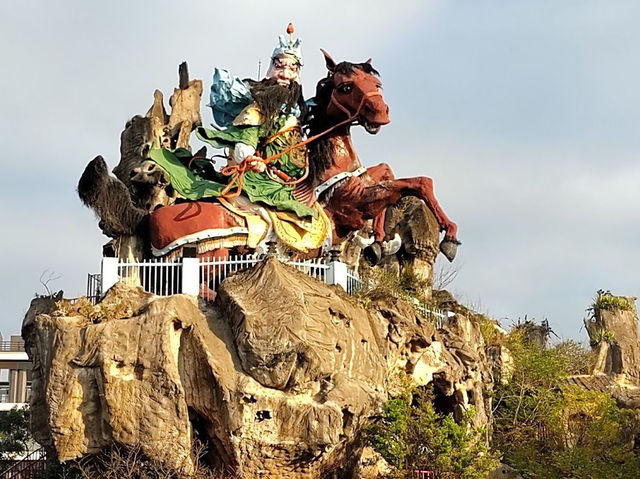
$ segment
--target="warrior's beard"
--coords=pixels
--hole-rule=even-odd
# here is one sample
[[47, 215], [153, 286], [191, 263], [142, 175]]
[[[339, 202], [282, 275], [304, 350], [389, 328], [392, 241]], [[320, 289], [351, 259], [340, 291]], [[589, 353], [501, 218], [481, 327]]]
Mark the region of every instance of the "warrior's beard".
[[299, 106], [301, 113], [301, 118], [303, 118], [306, 112], [306, 106], [303, 99], [301, 85], [293, 80], [288, 87], [284, 87], [278, 84], [276, 79], [265, 79], [261, 81], [248, 81], [251, 93], [265, 119], [264, 127], [267, 132], [272, 133], [278, 116], [284, 112], [285, 114], [290, 113], [295, 106]]

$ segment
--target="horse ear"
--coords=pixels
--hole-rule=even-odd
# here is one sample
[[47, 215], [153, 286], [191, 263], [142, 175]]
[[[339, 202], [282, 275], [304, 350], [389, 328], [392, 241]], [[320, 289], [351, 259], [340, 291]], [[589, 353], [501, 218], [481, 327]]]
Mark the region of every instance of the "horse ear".
[[325, 49], [320, 49], [323, 54], [325, 58], [326, 66], [329, 71], [333, 73], [335, 69], [336, 65], [336, 63], [332, 58], [329, 53], [324, 50]]
[[369, 58], [365, 63], [371, 65], [372, 59], [373, 58]]

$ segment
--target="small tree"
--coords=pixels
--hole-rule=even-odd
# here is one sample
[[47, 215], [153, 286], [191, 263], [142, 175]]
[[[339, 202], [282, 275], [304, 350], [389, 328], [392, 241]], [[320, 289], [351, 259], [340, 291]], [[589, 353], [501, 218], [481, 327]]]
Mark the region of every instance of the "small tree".
[[19, 409], [15, 408], [0, 415], [0, 460], [4, 465], [8, 461], [12, 460], [18, 455], [24, 454], [28, 451], [30, 441], [32, 441], [28, 428], [29, 422], [29, 412], [27, 408]]
[[433, 397], [431, 389], [417, 389], [403, 394], [388, 401], [384, 408], [383, 418], [369, 428], [369, 438], [372, 445], [394, 468], [394, 478], [409, 477], [411, 470], [428, 468], [440, 474], [453, 473], [464, 479], [484, 479], [498, 464], [498, 454], [487, 446], [483, 439], [484, 431], [472, 428], [471, 421], [472, 411], [468, 411], [461, 423], [456, 423], [452, 415], [444, 416], [436, 412], [433, 406]]
[[588, 369], [591, 355], [574, 342], [565, 342], [549, 350], [525, 340], [521, 332], [512, 332], [507, 342], [514, 359], [511, 382], [497, 386], [495, 411], [494, 446], [502, 451], [506, 462], [520, 471], [525, 479], [551, 479], [574, 478], [589, 479], [612, 478], [625, 479], [635, 477], [640, 464], [640, 456], [634, 448], [634, 440], [638, 435], [640, 424], [635, 412], [619, 409], [611, 395], [570, 386], [565, 379], [567, 375], [581, 373]]

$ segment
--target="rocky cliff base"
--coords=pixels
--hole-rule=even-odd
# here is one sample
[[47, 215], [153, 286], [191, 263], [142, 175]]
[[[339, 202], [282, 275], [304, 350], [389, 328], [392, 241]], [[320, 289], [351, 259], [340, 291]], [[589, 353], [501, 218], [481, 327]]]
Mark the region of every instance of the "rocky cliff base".
[[213, 305], [182, 294], [162, 298], [123, 284], [115, 285], [100, 304], [58, 302], [45, 306], [36, 300], [24, 321], [23, 334], [34, 365], [32, 411], [34, 433], [39, 442], [54, 448], [61, 461], [75, 460], [117, 446], [136, 448], [148, 457], [188, 474], [194, 470], [193, 443], [195, 437], [207, 447], [207, 465], [234, 471], [241, 477], [308, 478], [336, 475], [348, 477], [358, 473], [363, 447], [363, 428], [378, 412], [391, 391], [407, 378], [417, 385], [433, 384], [438, 402], [446, 412], [460, 412], [474, 404], [477, 424], [487, 423], [490, 408], [483, 392], [492, 381], [479, 330], [461, 315], [453, 318], [440, 330], [408, 305], [392, 297], [369, 297], [366, 306], [337, 287], [326, 285], [271, 258], [252, 269], [241, 272], [223, 282]]

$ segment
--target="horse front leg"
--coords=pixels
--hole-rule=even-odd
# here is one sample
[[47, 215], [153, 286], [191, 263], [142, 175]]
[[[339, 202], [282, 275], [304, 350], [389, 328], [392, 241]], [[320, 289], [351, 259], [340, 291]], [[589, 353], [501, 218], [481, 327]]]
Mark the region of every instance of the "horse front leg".
[[425, 177], [418, 177], [414, 178], [398, 179], [387, 182], [383, 182], [380, 186], [386, 186], [391, 189], [400, 191], [400, 197], [412, 195], [418, 197], [424, 201], [427, 206], [434, 215], [440, 227], [440, 230], [445, 232], [445, 239], [457, 241], [457, 225], [449, 219], [439, 204], [435, 196], [433, 189], [433, 182], [431, 178]]
[[453, 260], [456, 254], [459, 243], [457, 239], [457, 225], [447, 217], [436, 199], [433, 189], [433, 181], [427, 177], [415, 177], [417, 178], [396, 179], [377, 182], [366, 189], [364, 202], [369, 202], [370, 213], [374, 215], [381, 213], [382, 209], [377, 208], [386, 202], [387, 206], [395, 203], [405, 196], [415, 196], [423, 200], [435, 217], [441, 231], [445, 231], [445, 236], [439, 248], [449, 261]]

